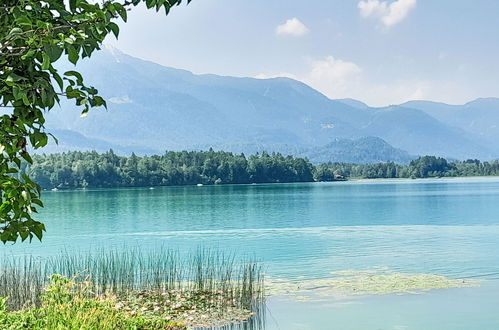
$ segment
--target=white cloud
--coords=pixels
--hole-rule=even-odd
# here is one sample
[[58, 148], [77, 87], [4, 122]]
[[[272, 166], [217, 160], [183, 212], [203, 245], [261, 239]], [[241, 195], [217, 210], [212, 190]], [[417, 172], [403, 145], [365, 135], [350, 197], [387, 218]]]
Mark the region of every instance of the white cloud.
[[418, 100], [431, 99], [430, 94], [436, 87], [430, 81], [414, 80], [401, 80], [392, 82], [388, 84], [379, 83], [375, 83], [365, 80], [362, 84], [362, 88], [358, 90], [351, 90], [351, 98], [362, 100], [370, 105], [379, 107], [384, 106], [404, 103], [413, 100]]
[[349, 90], [354, 89], [359, 82], [359, 80], [362, 70], [357, 64], [329, 56], [320, 60], [315, 60], [311, 62], [311, 70], [304, 79], [304, 81], [320, 91], [331, 97], [338, 98], [345, 97]]
[[381, 2], [377, 0], [369, 0], [367, 1], [361, 1], [358, 3], [358, 7], [360, 11], [360, 15], [365, 18], [373, 16], [378, 17], [380, 17], [387, 14], [387, 2]]
[[128, 97], [130, 96], [127, 95], [123, 95], [125, 96], [113, 97], [109, 98], [108, 101], [115, 104], [129, 104], [134, 102]]
[[372, 0], [365, 1], [361, 1], [357, 4], [360, 11], [360, 15], [365, 18], [372, 17], [376, 18], [380, 20], [384, 26], [389, 27], [398, 23], [405, 19], [409, 13], [416, 5], [417, 0], [397, 0], [390, 3], [386, 1]]
[[276, 34], [279, 35], [283, 35], [302, 36], [308, 33], [310, 31], [309, 30], [301, 21], [296, 18], [291, 18], [293, 19], [288, 19], [284, 24], [277, 26], [276, 30]]
[[[308, 69], [302, 74], [287, 73], [273, 74], [260, 74], [256, 78], [265, 79], [279, 77], [287, 77], [302, 81], [332, 99], [351, 98], [362, 101], [372, 106], [380, 107], [395, 104], [400, 104], [412, 100], [426, 99], [454, 103], [463, 103], [472, 98], [463, 86], [456, 83], [443, 81], [433, 81], [417, 79], [404, 79], [393, 81], [389, 83], [381, 82], [379, 77], [370, 77], [365, 70], [356, 63], [328, 56], [321, 59], [316, 59], [309, 61]], [[455, 99], [458, 94], [460, 99]]]
[[332, 55], [321, 59], [317, 59], [309, 61], [309, 67], [306, 73], [299, 75], [291, 73], [267, 74], [259, 74], [254, 78], [264, 79], [280, 77], [286, 77], [301, 81], [311, 86], [331, 98], [341, 98], [348, 97], [353, 89], [357, 91], [361, 76], [363, 70], [355, 63], [334, 58]]

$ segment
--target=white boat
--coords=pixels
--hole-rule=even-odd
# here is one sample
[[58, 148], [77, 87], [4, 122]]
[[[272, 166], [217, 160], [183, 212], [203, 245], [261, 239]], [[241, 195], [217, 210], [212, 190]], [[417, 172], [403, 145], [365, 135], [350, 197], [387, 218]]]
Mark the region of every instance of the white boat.
[[203, 186], [203, 184], [197, 184], [198, 188], [200, 186]]

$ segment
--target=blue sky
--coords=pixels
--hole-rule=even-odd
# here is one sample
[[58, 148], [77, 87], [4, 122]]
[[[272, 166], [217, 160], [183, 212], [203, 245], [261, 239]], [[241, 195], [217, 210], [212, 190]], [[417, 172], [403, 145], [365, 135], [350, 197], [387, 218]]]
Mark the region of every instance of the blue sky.
[[389, 1], [371, 0], [312, 0], [308, 1], [284, 0], [239, 1], [229, 0], [194, 0], [188, 5], [175, 8], [168, 17], [142, 7], [136, 8], [129, 14], [129, 22], [124, 24], [118, 42], [109, 38], [108, 42], [128, 54], [169, 66], [186, 69], [198, 73], [212, 73], [224, 75], [258, 77], [288, 76], [303, 81], [332, 98], [355, 98], [374, 106], [396, 104], [415, 99], [425, 99], [456, 104], [461, 104], [479, 97], [499, 96], [499, 0], [468, 1], [452, 0], [393, 0]]

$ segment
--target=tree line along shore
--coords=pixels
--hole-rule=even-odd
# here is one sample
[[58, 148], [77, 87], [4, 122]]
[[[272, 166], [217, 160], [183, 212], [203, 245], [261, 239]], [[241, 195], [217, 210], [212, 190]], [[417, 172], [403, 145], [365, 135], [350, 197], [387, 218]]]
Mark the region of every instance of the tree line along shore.
[[143, 156], [118, 156], [111, 150], [105, 153], [72, 151], [67, 153], [35, 155], [32, 164], [25, 164], [23, 170], [44, 189], [62, 189], [157, 186], [230, 184], [307, 182], [345, 180], [349, 178], [420, 178], [470, 176], [499, 176], [499, 161], [482, 162], [478, 160], [452, 161], [433, 156], [425, 156], [415, 159], [406, 165], [389, 162], [370, 164], [355, 164], [336, 162], [313, 165], [309, 159], [264, 152], [248, 156], [210, 149], [209, 151], [168, 151], [161, 155]]

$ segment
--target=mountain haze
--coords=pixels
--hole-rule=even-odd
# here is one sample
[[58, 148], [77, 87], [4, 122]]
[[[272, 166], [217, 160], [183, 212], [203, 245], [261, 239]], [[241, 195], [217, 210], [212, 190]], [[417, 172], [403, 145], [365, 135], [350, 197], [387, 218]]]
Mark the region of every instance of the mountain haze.
[[467, 103], [463, 105], [451, 105], [440, 103], [425, 101], [414, 101], [408, 102], [403, 105], [419, 109], [443, 122], [479, 136], [487, 143], [495, 144], [499, 137], [499, 98], [482, 98]]
[[[356, 100], [332, 100], [301, 82], [286, 78], [263, 79], [230, 77], [213, 75], [196, 75], [187, 71], [166, 67], [126, 55], [115, 49], [108, 49], [98, 53], [90, 60], [81, 61], [77, 69], [83, 73], [87, 83], [95, 86], [108, 103], [108, 110], [93, 109], [86, 118], [81, 118], [74, 106], [66, 102], [47, 115], [47, 128], [61, 137], [60, 147], [50, 146], [48, 151], [94, 148], [101, 151], [109, 147], [124, 153], [161, 153], [167, 150], [191, 149], [196, 150], [210, 148], [249, 153], [264, 150], [309, 156], [313, 162], [326, 160], [371, 162], [386, 161], [407, 162], [413, 156], [427, 154], [461, 159], [470, 158], [490, 159], [499, 157], [498, 149], [492, 141], [495, 136], [499, 136], [498, 130], [489, 125], [485, 135], [480, 130], [487, 121], [473, 116], [499, 117], [499, 101], [473, 103], [464, 109], [427, 102], [410, 102], [403, 105], [383, 108], [371, 108]], [[63, 70], [74, 68], [67, 64], [60, 64]], [[457, 119], [451, 115], [461, 110]]]

